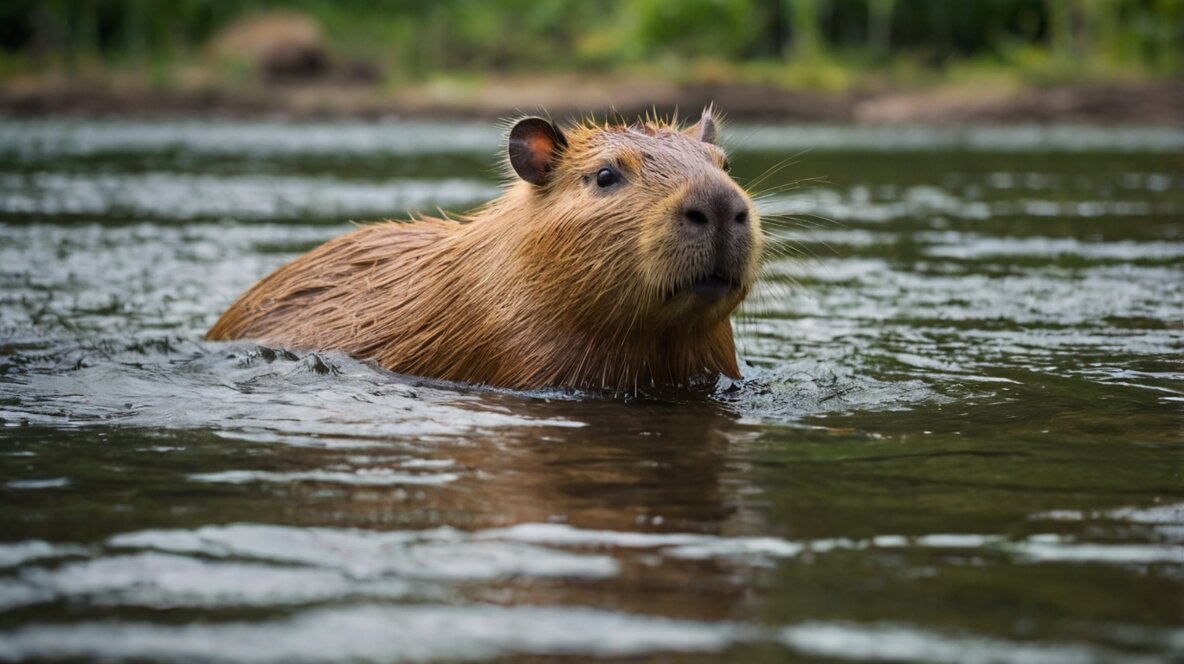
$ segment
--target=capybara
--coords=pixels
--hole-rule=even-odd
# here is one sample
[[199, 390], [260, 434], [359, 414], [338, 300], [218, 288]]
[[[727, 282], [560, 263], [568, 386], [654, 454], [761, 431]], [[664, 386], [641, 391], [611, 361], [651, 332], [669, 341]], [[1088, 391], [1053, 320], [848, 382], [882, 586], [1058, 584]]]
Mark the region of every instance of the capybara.
[[586, 121], [562, 129], [539, 116], [519, 119], [508, 133], [508, 165], [515, 176], [501, 196], [459, 219], [425, 218], [368, 225], [326, 243], [282, 267], [253, 286], [228, 309], [206, 335], [209, 340], [249, 339], [296, 348], [337, 349], [399, 373], [519, 389], [569, 387], [627, 392], [647, 387], [700, 384], [724, 375], [739, 378], [730, 315], [753, 285], [762, 246], [760, 219], [747, 193], [730, 178], [727, 156], [716, 144], [716, 123], [710, 106], [693, 125], [683, 128], [674, 120], [647, 118], [632, 124]]

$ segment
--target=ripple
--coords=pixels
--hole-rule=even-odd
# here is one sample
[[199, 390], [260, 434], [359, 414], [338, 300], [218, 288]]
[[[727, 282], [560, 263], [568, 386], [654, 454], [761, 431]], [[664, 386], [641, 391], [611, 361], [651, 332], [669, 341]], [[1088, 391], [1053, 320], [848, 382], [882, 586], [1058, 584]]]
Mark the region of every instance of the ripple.
[[[730, 622], [704, 622], [559, 606], [437, 605], [472, 581], [617, 578], [623, 573], [622, 554], [635, 550], [652, 567], [654, 554], [670, 559], [707, 560], [763, 566], [774, 560], [866, 549], [940, 549], [947, 558], [963, 551], [981, 561], [1002, 555], [1022, 564], [1184, 564], [1184, 548], [1174, 546], [1088, 543], [1049, 533], [1013, 539], [998, 535], [939, 533], [922, 536], [881, 535], [867, 540], [838, 538], [794, 541], [781, 538], [583, 529], [565, 524], [525, 523], [468, 533], [447, 527], [415, 531], [380, 531], [245, 524], [184, 529], [142, 530], [113, 536], [103, 545], [108, 554], [52, 566], [25, 566], [15, 576], [0, 580], [0, 608], [9, 609], [66, 601], [75, 606], [216, 609], [243, 607], [275, 608], [354, 602], [350, 605], [303, 608], [290, 617], [258, 622], [193, 623], [182, 627], [130, 622], [27, 625], [0, 635], [0, 659], [59, 657], [142, 659], [210, 658], [209, 643], [219, 643], [217, 656], [236, 661], [288, 661], [299, 652], [301, 661], [361, 658], [397, 662], [405, 657], [486, 659], [514, 654], [624, 656], [663, 652], [717, 652], [741, 644], [780, 644], [800, 654], [855, 660], [910, 661], [1111, 661], [1118, 654], [1085, 644], [1030, 643], [902, 625], [808, 622], [773, 628]], [[98, 551], [31, 541], [0, 548], [11, 565]], [[1171, 630], [1142, 630], [1143, 637], [1170, 649], [1184, 644], [1184, 635]], [[1158, 524], [1178, 518], [1178, 505], [1169, 510], [1114, 511]], [[358, 604], [358, 600], [413, 601], [414, 605]]]
[[269, 175], [244, 175], [226, 176], [162, 173], [138, 174], [68, 174], [46, 172], [22, 174], [0, 174], [0, 213], [52, 215], [126, 215], [175, 220], [236, 218], [241, 219], [296, 218], [302, 217], [382, 219], [436, 206], [467, 206], [493, 198], [499, 190], [485, 181], [462, 179], [404, 180], [370, 183], [324, 178]]
[[353, 598], [390, 599], [432, 595], [425, 587], [397, 578], [352, 578], [338, 571], [262, 564], [218, 561], [155, 553], [107, 557], [48, 569], [32, 568], [21, 573], [16, 586], [0, 584], [0, 600], [10, 607], [56, 600], [83, 602], [98, 606], [136, 606], [160, 609], [178, 608], [265, 607]]
[[495, 153], [499, 142], [499, 130], [489, 123], [373, 122], [347, 122], [217, 121], [24, 120], [6, 119], [0, 125], [0, 148], [24, 158], [51, 156], [79, 156], [113, 152], [179, 150], [194, 154], [226, 154], [258, 156], [372, 155], [381, 154], [402, 155], [456, 153]]
[[1184, 131], [1170, 127], [1124, 128], [1121, 132], [1097, 127], [1062, 125], [1015, 126], [968, 126], [964, 127], [778, 126], [734, 127], [728, 132], [734, 144], [746, 150], [784, 153], [799, 150], [817, 150], [838, 151], [849, 150], [894, 152], [966, 150], [976, 152], [1078, 152], [1095, 151], [1172, 153], [1184, 150]]
[[[539, 417], [509, 412], [480, 393], [463, 394], [444, 384], [409, 380], [337, 353], [280, 353], [251, 343], [197, 344], [181, 340], [155, 349], [119, 341], [102, 348], [67, 346], [48, 355], [54, 359], [47, 369], [26, 373], [17, 381], [0, 379], [0, 398], [11, 394], [17, 402], [0, 407], [0, 418], [52, 426], [81, 426], [116, 423], [122, 426], [211, 429], [224, 437], [253, 442], [340, 449], [390, 446], [393, 439], [453, 438], [473, 432], [508, 427], [584, 427], [583, 422], [557, 417]], [[387, 470], [335, 473], [317, 470], [322, 480], [366, 484], [397, 483]], [[197, 479], [222, 482], [285, 481], [282, 477], [236, 468], [233, 474], [218, 473]], [[327, 374], [308, 370], [306, 360], [312, 356], [338, 369]], [[455, 479], [447, 474], [423, 474], [420, 483], [440, 483]], [[193, 400], [201, 400], [203, 408], [188, 408]], [[71, 370], [57, 371], [65, 363]]]
[[1026, 643], [966, 635], [955, 635], [896, 625], [866, 625], [835, 623], [808, 623], [785, 628], [780, 632], [782, 641], [800, 653], [813, 656], [848, 660], [902, 662], [958, 662], [965, 664], [1012, 662], [1031, 664], [1084, 664], [1116, 661], [1133, 662], [1160, 662], [1160, 658], [1110, 652], [1086, 646], [1039, 643]]
[[1106, 318], [1143, 317], [1167, 321], [1177, 318], [1184, 306], [1184, 290], [1175, 284], [1182, 276], [1179, 267], [1130, 265], [1083, 267], [1076, 269], [1071, 278], [1052, 278], [1045, 267], [1016, 267], [1001, 275], [990, 275], [979, 264], [968, 270], [902, 271], [879, 259], [817, 259], [809, 261], [774, 260], [764, 268], [769, 276], [809, 280], [825, 287], [813, 289], [811, 308], [793, 313], [797, 315], [825, 314], [834, 319], [862, 319], [879, 324], [892, 318], [911, 328], [919, 321], [1005, 321], [1034, 327], [1032, 334], [1060, 335], [1062, 326], [1092, 324]]
[[[839, 223], [832, 220], [840, 220], [844, 223], [865, 223], [886, 226], [890, 222], [913, 221], [919, 218], [936, 217], [983, 222], [994, 218], [1018, 216], [1068, 218], [1111, 217], [1142, 217], [1179, 214], [1179, 208], [1173, 202], [1129, 201], [1056, 201], [1033, 199], [1018, 201], [985, 201], [973, 196], [965, 196], [935, 187], [925, 185], [908, 188], [899, 197], [874, 201], [858, 194], [829, 190], [814, 190], [764, 197], [758, 203], [761, 214], [769, 218], [774, 231], [785, 232], [777, 226], [786, 223], [781, 217], [788, 217], [791, 224], [794, 219], [817, 219], [824, 226]], [[809, 240], [813, 232], [794, 237]]]
[[0, 543], [0, 568], [17, 567], [27, 562], [38, 560], [82, 555], [88, 552], [87, 548], [75, 545], [61, 545], [39, 540], [29, 540], [24, 542]]
[[[1149, 527], [1164, 540], [1179, 544], [1184, 543], [1184, 502], [1146, 507], [1133, 507], [1087, 512], [1076, 510], [1054, 510], [1031, 515], [1029, 519], [1040, 521], [1069, 521], [1073, 522], [1092, 521], [1096, 522], [1112, 521]], [[1179, 551], [1184, 551], [1184, 547], [1180, 547]]]
[[772, 537], [720, 537], [705, 535], [670, 533], [644, 533], [578, 529], [569, 525], [533, 523], [519, 525], [504, 529], [484, 531], [478, 536], [490, 538], [565, 546], [644, 548], [668, 548], [664, 553], [676, 558], [699, 559], [730, 557], [792, 557], [803, 551], [804, 545]]
[[189, 475], [191, 479], [203, 482], [240, 484], [257, 482], [286, 483], [303, 481], [360, 486], [427, 485], [444, 485], [459, 479], [459, 475], [452, 473], [426, 474], [413, 474], [396, 472], [385, 468], [362, 468], [351, 471], [329, 471], [325, 470], [299, 472], [229, 471]]
[[[946, 243], [925, 248], [926, 253], [933, 256], [964, 259], [974, 259], [986, 257], [1013, 257], [1017, 256], [1052, 257], [1071, 255], [1091, 259], [1102, 259], [1123, 261], [1146, 260], [1164, 261], [1184, 258], [1184, 242], [1135, 242], [1131, 241], [1085, 242], [1071, 238], [994, 238], [971, 234], [959, 234]], [[914, 238], [923, 242], [926, 238], [925, 234], [918, 234]]]
[[1008, 545], [1006, 549], [1019, 557], [1033, 561], [1078, 562], [1109, 563], [1123, 565], [1161, 563], [1184, 565], [1184, 547], [1177, 545], [1133, 544], [1098, 544], [1077, 542], [1058, 535], [1032, 536], [1025, 542]]
[[912, 538], [886, 534], [868, 540], [830, 539], [794, 541], [773, 537], [724, 537], [683, 533], [645, 533], [579, 529], [565, 524], [534, 523], [480, 532], [476, 537], [526, 542], [564, 547], [654, 549], [671, 558], [757, 560], [795, 557], [805, 552], [824, 553], [838, 550], [865, 549], [869, 547], [898, 548], [978, 549], [1002, 552], [1019, 562], [1092, 562], [1124, 565], [1150, 563], [1184, 564], [1184, 547], [1158, 544], [1107, 544], [1080, 542], [1071, 537], [1053, 534], [1037, 534], [1018, 540], [999, 535], [961, 534], [932, 534]]
[[389, 575], [415, 579], [491, 579], [512, 576], [541, 577], [599, 577], [615, 575], [618, 563], [606, 556], [575, 554], [517, 542], [482, 541], [448, 527], [421, 531], [399, 531], [387, 532], [318, 528], [296, 528], [250, 524], [237, 524], [229, 526], [209, 526], [192, 531], [178, 530], [148, 530], [114, 536], [109, 543], [114, 548], [131, 548], [218, 557], [300, 564], [339, 570], [355, 578], [367, 578]]
[[[21, 157], [81, 155], [173, 149], [195, 154], [237, 154], [253, 156], [380, 155], [404, 155], [461, 153], [495, 154], [501, 142], [501, 131], [489, 122], [361, 121], [324, 122], [204, 120], [194, 121], [19, 119], [7, 118], [0, 125], [0, 147]], [[741, 150], [785, 153], [803, 150], [903, 152], [960, 149], [981, 152], [1067, 152], [1098, 151], [1170, 153], [1184, 150], [1184, 131], [1171, 127], [1125, 128], [1120, 131], [1090, 126], [1045, 126], [899, 127], [730, 124], [726, 137], [729, 146]]]
[[70, 482], [69, 478], [63, 477], [55, 478], [26, 479], [16, 480], [11, 480], [5, 483], [5, 488], [19, 490], [31, 490], [60, 488], [68, 486]]
[[[560, 606], [484, 606], [454, 607], [425, 604], [412, 607], [365, 605], [305, 610], [290, 617], [255, 623], [231, 622], [169, 626], [132, 622], [26, 626], [0, 635], [0, 659], [73, 658], [108, 660], [177, 660], [266, 662], [482, 660], [523, 655], [546, 656], [637, 657], [662, 653], [719, 653], [740, 644], [780, 645], [800, 655], [851, 660], [982, 663], [1004, 661], [1046, 664], [1124, 661], [1139, 663], [1164, 661], [1157, 657], [1117, 652], [1091, 646], [986, 638], [970, 633], [948, 634], [904, 625], [809, 622], [771, 629], [732, 623], [717, 623]], [[1180, 641], [1179, 635], [1155, 633], [1158, 638]]]
[[1035, 534], [1018, 541], [997, 535], [961, 534], [932, 534], [910, 540], [886, 535], [872, 541], [884, 548], [915, 546], [927, 548], [980, 550], [994, 550], [1008, 554], [1017, 562], [1029, 562], [1102, 563], [1118, 565], [1136, 565], [1154, 563], [1184, 565], [1184, 548], [1178, 545], [1141, 543], [1135, 544], [1112, 544], [1081, 542], [1072, 537], [1056, 534]]
[[1133, 507], [1091, 512], [1085, 512], [1077, 510], [1057, 510], [1035, 514], [1029, 517], [1034, 520], [1055, 520], [1078, 521], [1089, 519], [1110, 519], [1144, 524], [1163, 525], [1184, 525], [1184, 502], [1146, 507]]
[[477, 660], [518, 654], [626, 657], [658, 652], [716, 652], [728, 646], [736, 636], [733, 626], [570, 607], [431, 606], [400, 607], [366, 605], [310, 610], [290, 618], [253, 624], [236, 622], [167, 627], [143, 623], [44, 625], [26, 627], [1, 635], [0, 659], [14, 660], [38, 657], [120, 660], [137, 659], [257, 662], [326, 661], [413, 662], [432, 660]]

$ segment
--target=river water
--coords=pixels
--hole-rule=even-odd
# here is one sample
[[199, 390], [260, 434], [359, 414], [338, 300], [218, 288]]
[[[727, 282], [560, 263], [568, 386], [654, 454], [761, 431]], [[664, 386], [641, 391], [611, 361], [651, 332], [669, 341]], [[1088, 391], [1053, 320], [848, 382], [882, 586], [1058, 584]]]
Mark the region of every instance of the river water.
[[982, 128], [937, 130], [734, 126], [727, 131], [737, 178], [757, 192], [775, 255], [735, 324], [746, 376], [703, 395], [668, 394], [618, 398], [559, 391], [515, 393], [401, 377], [336, 354], [200, 341], [203, 333], [234, 297], [269, 270], [362, 221], [442, 208], [460, 212], [497, 194], [498, 131], [484, 124], [56, 121], [0, 120], [0, 660], [384, 661], [663, 658], [703, 661], [1152, 662], [1184, 659], [1184, 131], [1170, 129]]

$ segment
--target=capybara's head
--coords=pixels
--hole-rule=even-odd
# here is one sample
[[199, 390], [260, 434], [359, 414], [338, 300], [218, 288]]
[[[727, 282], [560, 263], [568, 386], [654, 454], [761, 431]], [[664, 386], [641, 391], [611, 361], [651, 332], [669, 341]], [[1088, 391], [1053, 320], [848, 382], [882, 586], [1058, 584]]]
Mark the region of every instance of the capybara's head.
[[521, 182], [509, 197], [531, 217], [531, 254], [524, 263], [562, 267], [562, 275], [537, 275], [565, 285], [564, 297], [589, 299], [597, 303], [586, 310], [607, 318], [628, 317], [632, 323], [700, 327], [718, 324], [742, 301], [754, 282], [762, 244], [759, 216], [747, 193], [730, 178], [728, 157], [716, 143], [717, 125], [709, 108], [694, 125], [683, 128], [672, 122], [651, 120], [625, 125], [585, 123], [562, 130], [545, 119], [530, 117], [518, 121], [509, 132], [509, 162]]

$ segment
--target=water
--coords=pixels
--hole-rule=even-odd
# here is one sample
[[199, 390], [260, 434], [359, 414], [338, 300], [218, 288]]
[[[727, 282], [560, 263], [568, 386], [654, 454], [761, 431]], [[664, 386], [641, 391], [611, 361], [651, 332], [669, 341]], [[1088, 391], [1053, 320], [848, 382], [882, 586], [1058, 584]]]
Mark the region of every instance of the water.
[[1184, 460], [1181, 430], [1184, 395], [1184, 131], [1048, 128], [938, 130], [736, 127], [729, 133], [737, 177], [756, 184], [776, 254], [737, 324], [746, 377], [703, 396], [670, 394], [614, 399], [561, 391], [518, 394], [395, 376], [336, 354], [201, 342], [200, 336], [236, 295], [271, 269], [360, 221], [437, 207], [460, 211], [497, 194], [497, 131], [484, 125], [2, 121], [0, 132], [0, 660], [475, 661], [554, 656], [722, 661], [1167, 661], [1184, 657]]

